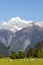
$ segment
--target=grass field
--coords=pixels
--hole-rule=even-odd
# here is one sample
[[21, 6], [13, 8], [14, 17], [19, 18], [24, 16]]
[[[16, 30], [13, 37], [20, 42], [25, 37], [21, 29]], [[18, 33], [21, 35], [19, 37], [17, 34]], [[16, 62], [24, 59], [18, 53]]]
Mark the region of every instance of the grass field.
[[2, 58], [4, 59], [0, 59], [0, 65], [43, 65], [43, 59], [20, 59], [16, 60], [18, 59], [12, 60], [13, 59], [8, 59], [4, 58], [6, 59]]

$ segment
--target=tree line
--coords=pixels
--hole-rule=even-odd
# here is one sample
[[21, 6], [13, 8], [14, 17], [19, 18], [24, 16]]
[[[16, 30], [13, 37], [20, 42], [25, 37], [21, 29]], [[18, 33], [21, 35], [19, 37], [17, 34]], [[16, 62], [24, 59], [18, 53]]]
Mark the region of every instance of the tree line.
[[37, 45], [33, 48], [31, 48], [25, 53], [21, 51], [17, 52], [19, 53], [13, 52], [10, 57], [16, 59], [14, 58], [18, 59], [21, 58], [19, 59], [24, 58], [32, 58], [30, 57], [35, 58], [43, 58], [43, 50], [42, 46], [43, 48], [43, 43], [41, 42], [37, 43]]
[[[9, 55], [10, 58], [13, 59], [19, 59], [28, 58], [32, 58], [30, 57], [35, 58], [43, 58], [43, 50], [42, 46], [43, 48], [43, 43], [41, 42], [37, 43], [37, 44], [34, 48], [30, 48], [27, 52], [19, 51], [18, 53], [14, 52], [11, 52]], [[10, 49], [10, 47], [7, 48]], [[0, 55], [0, 57], [1, 57], [1, 56]]]

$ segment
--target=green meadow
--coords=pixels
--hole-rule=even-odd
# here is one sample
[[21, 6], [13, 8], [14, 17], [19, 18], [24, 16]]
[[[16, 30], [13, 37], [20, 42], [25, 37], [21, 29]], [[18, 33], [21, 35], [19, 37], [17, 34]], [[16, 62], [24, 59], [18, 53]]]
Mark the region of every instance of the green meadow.
[[17, 59], [11, 60], [13, 59], [8, 59], [4, 58], [6, 59], [2, 58], [4, 59], [0, 59], [0, 65], [43, 65], [43, 59]]

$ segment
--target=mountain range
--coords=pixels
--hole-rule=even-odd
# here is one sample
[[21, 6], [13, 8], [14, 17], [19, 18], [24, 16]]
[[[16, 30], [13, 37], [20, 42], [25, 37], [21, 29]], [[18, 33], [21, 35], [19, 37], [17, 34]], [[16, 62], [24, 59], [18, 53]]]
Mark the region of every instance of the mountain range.
[[[33, 21], [25, 21], [25, 20], [22, 20], [19, 17], [13, 18], [9, 22], [3, 22], [0, 24], [0, 45], [1, 47], [0, 47], [0, 51], [1, 49], [4, 49], [2, 50], [3, 53], [2, 54], [4, 54], [4, 52], [7, 54], [9, 54], [5, 52], [5, 49], [6, 49], [6, 51], [8, 51], [7, 47], [10, 46], [10, 51], [12, 52], [12, 51], [16, 51], [17, 52], [21, 50], [21, 51], [26, 51], [27, 49], [29, 49], [29, 48], [33, 48], [37, 42], [39, 42], [39, 41], [43, 41], [43, 22], [33, 22]], [[4, 51], [4, 52], [3, 52]]]

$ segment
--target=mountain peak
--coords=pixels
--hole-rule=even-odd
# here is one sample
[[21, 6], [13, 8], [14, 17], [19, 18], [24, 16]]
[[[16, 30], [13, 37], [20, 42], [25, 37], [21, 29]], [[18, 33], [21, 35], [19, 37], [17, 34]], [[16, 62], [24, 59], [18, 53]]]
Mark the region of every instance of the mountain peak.
[[17, 16], [17, 17], [14, 18], [20, 20], [21, 20], [21, 18]]
[[33, 21], [29, 20], [31, 21], [24, 20], [17, 16], [18, 17], [12, 18], [7, 22], [6, 21], [0, 22], [0, 29], [8, 29], [15, 32], [24, 28], [28, 26], [39, 25], [37, 26], [43, 27], [43, 21], [41, 22], [37, 22]]
[[14, 17], [16, 18], [10, 18], [12, 19], [9, 21], [13, 22], [11, 21], [18, 22], [19, 21], [20, 23], [21, 19], [20, 17]]

